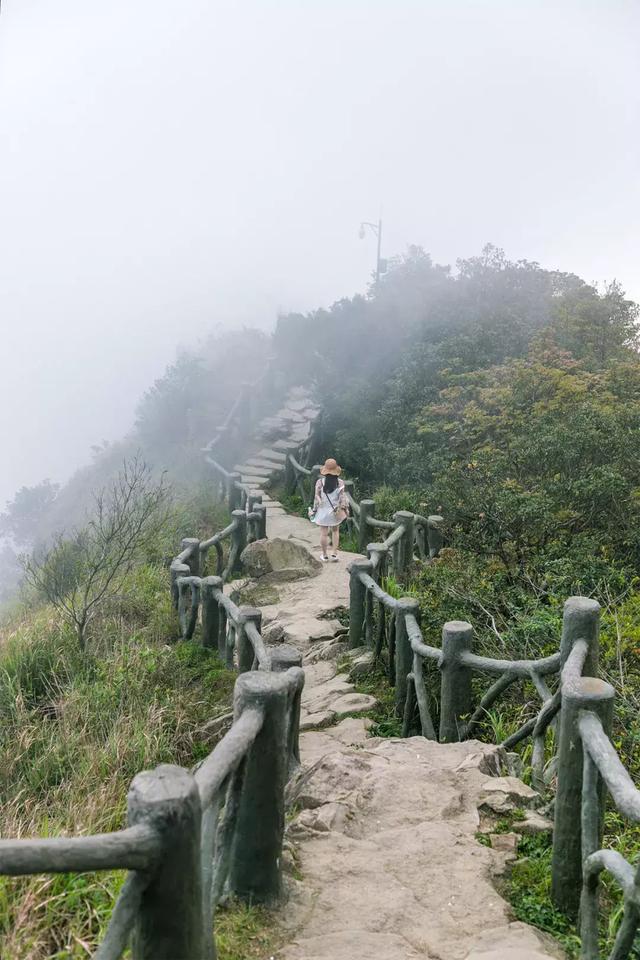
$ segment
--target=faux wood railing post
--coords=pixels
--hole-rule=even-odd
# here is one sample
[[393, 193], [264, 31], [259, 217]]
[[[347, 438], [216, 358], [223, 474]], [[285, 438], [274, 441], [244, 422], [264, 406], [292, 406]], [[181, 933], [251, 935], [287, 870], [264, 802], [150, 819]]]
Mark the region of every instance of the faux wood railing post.
[[576, 639], [585, 639], [588, 644], [588, 651], [582, 673], [583, 676], [598, 676], [600, 605], [595, 599], [579, 596], [574, 596], [567, 599], [564, 604], [562, 638], [560, 648], [562, 665], [567, 660]]
[[238, 661], [238, 669], [240, 673], [252, 670], [255, 657], [255, 652], [252, 644], [246, 633], [246, 624], [251, 621], [261, 633], [262, 613], [259, 609], [248, 606], [242, 606], [240, 609], [241, 621], [237, 629], [236, 641]]
[[[552, 899], [558, 909], [571, 916], [577, 916], [582, 886], [582, 792], [584, 755], [582, 741], [578, 727], [578, 716], [581, 711], [590, 710], [598, 715], [606, 733], [610, 734], [613, 711], [614, 690], [608, 683], [595, 677], [583, 677], [565, 684], [562, 691], [562, 706], [559, 731], [558, 773], [554, 812], [553, 848], [552, 857]], [[601, 795], [599, 817], [604, 816], [604, 803]]]
[[237, 720], [245, 707], [261, 707], [264, 711], [263, 725], [247, 757], [244, 782], [239, 804], [231, 850], [229, 878], [230, 893], [252, 903], [270, 903], [278, 900], [281, 894], [281, 862], [284, 827], [284, 792], [287, 775], [287, 709], [288, 691], [282, 675], [258, 671], [241, 674], [236, 682], [234, 698], [234, 713]]
[[315, 493], [315, 489], [317, 481], [320, 477], [320, 472], [323, 466], [316, 464], [311, 467], [311, 475], [309, 479], [310, 484], [309, 497], [309, 505], [313, 504]]
[[294, 493], [296, 485], [296, 476], [295, 469], [288, 452], [285, 463], [284, 482], [284, 487], [286, 494], [291, 495]]
[[372, 530], [368, 525], [367, 520], [375, 516], [375, 501], [370, 499], [360, 500], [360, 514], [359, 521], [360, 527], [358, 533], [358, 552], [366, 555], [369, 541], [373, 539]]
[[199, 543], [200, 543], [199, 538], [183, 538], [181, 541], [181, 552], [188, 548], [192, 548], [190, 553], [184, 562], [188, 565], [190, 571], [190, 575], [195, 576], [199, 576], [200, 568]]
[[428, 553], [429, 559], [433, 559], [438, 556], [443, 544], [443, 539], [441, 527], [444, 519], [438, 515], [431, 515], [426, 519], [428, 520], [427, 529], [427, 535]]
[[231, 548], [235, 553], [235, 560], [231, 572], [238, 573], [242, 571], [241, 555], [247, 544], [247, 523], [246, 512], [240, 509], [232, 510], [232, 518], [234, 521], [234, 528], [231, 534]]
[[366, 589], [360, 580], [359, 573], [365, 573], [371, 575], [373, 567], [369, 560], [362, 559], [353, 561], [349, 568], [350, 576], [350, 600], [349, 643], [351, 649], [361, 646], [364, 641], [364, 634], [365, 601]]
[[257, 535], [258, 539], [267, 539], [267, 506], [261, 502], [256, 504], [255, 511], [259, 516], [257, 523]]
[[170, 587], [173, 606], [177, 612], [179, 605], [179, 591], [177, 585], [177, 579], [190, 576], [191, 572], [189, 566], [174, 559], [170, 566]]
[[398, 578], [403, 578], [410, 570], [413, 563], [414, 543], [414, 527], [415, 523], [414, 514], [407, 511], [398, 511], [392, 516], [396, 527], [403, 526], [406, 531], [397, 545], [395, 555], [396, 559], [395, 568], [395, 573]]
[[439, 736], [440, 742], [455, 742], [460, 741], [465, 717], [469, 717], [472, 711], [471, 669], [461, 662], [461, 654], [472, 649], [473, 627], [466, 621], [452, 621], [445, 624], [442, 633], [441, 688], [441, 712]]
[[178, 616], [182, 638], [189, 640], [193, 637], [197, 623], [198, 613], [200, 602], [200, 582], [198, 578], [188, 577], [176, 580], [176, 584], [178, 591]]
[[202, 621], [201, 627], [202, 643], [204, 647], [217, 650], [220, 656], [224, 661], [225, 653], [225, 640], [221, 633], [221, 621], [219, 604], [214, 593], [223, 589], [223, 582], [221, 578], [214, 576], [210, 576], [203, 579], [201, 583]]
[[237, 473], [231, 473], [227, 478], [227, 495], [229, 511], [233, 513], [236, 510], [240, 508], [241, 502], [241, 492], [235, 484], [241, 482], [242, 477], [241, 474], [236, 472]]
[[302, 653], [296, 648], [288, 644], [282, 644], [271, 650], [271, 673], [283, 673], [292, 668], [300, 669], [300, 682], [296, 689], [291, 693], [290, 698], [288, 716], [288, 777], [291, 777], [300, 764], [299, 738], [302, 690], [304, 685], [304, 673], [302, 669]]
[[411, 598], [403, 598], [398, 601], [398, 606], [395, 612], [396, 629], [395, 636], [395, 708], [396, 714], [399, 718], [403, 718], [407, 691], [407, 676], [412, 671], [413, 661], [413, 653], [406, 627], [406, 616], [409, 612], [417, 618], [419, 614], [419, 606], [418, 601]]
[[188, 771], [173, 765], [161, 765], [154, 770], [140, 773], [133, 780], [128, 796], [128, 820], [130, 827], [142, 823], [152, 826], [162, 836], [163, 846], [160, 863], [151, 874], [149, 883], [142, 895], [132, 939], [132, 960], [202, 960], [206, 952], [201, 879], [200, 850], [201, 811], [199, 793], [194, 779]]

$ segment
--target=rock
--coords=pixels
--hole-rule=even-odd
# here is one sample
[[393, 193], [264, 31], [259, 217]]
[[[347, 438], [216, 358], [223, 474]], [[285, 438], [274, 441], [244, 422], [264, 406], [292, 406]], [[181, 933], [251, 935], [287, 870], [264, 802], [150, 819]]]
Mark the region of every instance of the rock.
[[367, 694], [351, 693], [347, 693], [332, 703], [331, 708], [337, 717], [344, 716], [355, 713], [362, 713], [374, 709], [377, 705], [377, 700], [372, 696]]
[[488, 835], [491, 842], [491, 848], [495, 851], [508, 855], [510, 859], [514, 860], [517, 856], [517, 852], [518, 838], [516, 833], [492, 833]]
[[344, 803], [331, 802], [312, 809], [304, 809], [292, 823], [288, 830], [288, 834], [294, 838], [304, 836], [309, 833], [322, 833], [326, 834], [333, 830], [340, 831], [346, 822], [348, 814], [348, 808]]
[[342, 637], [336, 637], [336, 638], [320, 643], [305, 655], [304, 660], [305, 663], [316, 663], [325, 660], [333, 660], [337, 659], [347, 652], [348, 641]]
[[478, 751], [468, 754], [457, 768], [457, 772], [471, 769], [475, 769], [489, 777], [500, 777], [504, 764], [504, 750], [499, 746], [492, 745], [477, 742]]
[[317, 729], [330, 725], [335, 719], [335, 713], [331, 710], [323, 710], [313, 713], [302, 713], [300, 723], [300, 731], [304, 731], [308, 730]]
[[276, 620], [263, 627], [262, 632], [262, 636], [265, 643], [270, 645], [279, 644], [284, 641], [285, 633], [284, 626], [278, 621]]
[[238, 605], [247, 605], [255, 607], [268, 606], [277, 604], [279, 600], [279, 595], [277, 590], [272, 584], [266, 583], [260, 583], [258, 584], [246, 584], [231, 591], [231, 600]]
[[373, 670], [375, 664], [374, 651], [368, 650], [353, 660], [352, 665], [349, 671], [348, 676], [351, 682], [366, 676]]
[[248, 577], [258, 580], [269, 576], [269, 582], [294, 580], [317, 575], [323, 566], [305, 546], [293, 540], [276, 538], [271, 540], [259, 540], [248, 545], [240, 556]]
[[497, 814], [506, 813], [518, 808], [531, 806], [540, 799], [539, 794], [516, 778], [510, 777], [499, 777], [488, 779], [484, 782], [479, 805], [479, 809], [488, 809]]
[[524, 820], [516, 821], [513, 825], [513, 830], [519, 834], [528, 835], [533, 835], [543, 833], [551, 833], [553, 830], [553, 822], [536, 811], [527, 810], [525, 814]]

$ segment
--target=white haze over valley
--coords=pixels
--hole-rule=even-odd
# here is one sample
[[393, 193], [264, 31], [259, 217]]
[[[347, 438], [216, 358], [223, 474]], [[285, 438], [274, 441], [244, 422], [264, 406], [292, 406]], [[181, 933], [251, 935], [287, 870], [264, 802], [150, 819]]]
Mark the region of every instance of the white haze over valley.
[[175, 355], [217, 325], [271, 327], [279, 311], [311, 309], [366, 289], [375, 260], [375, 239], [358, 240], [359, 221], [384, 219], [383, 256], [420, 244], [440, 263], [476, 254], [487, 241], [503, 247], [510, 258], [538, 259], [545, 267], [575, 271], [589, 282], [618, 279], [632, 297], [640, 299], [638, 232], [640, 221], [640, 5], [634, 0], [472, 0], [245, 0], [241, 4], [204, 0], [3, 0], [0, 16], [0, 506], [23, 484], [64, 479], [89, 456], [90, 444], [120, 437], [131, 425], [137, 400]]

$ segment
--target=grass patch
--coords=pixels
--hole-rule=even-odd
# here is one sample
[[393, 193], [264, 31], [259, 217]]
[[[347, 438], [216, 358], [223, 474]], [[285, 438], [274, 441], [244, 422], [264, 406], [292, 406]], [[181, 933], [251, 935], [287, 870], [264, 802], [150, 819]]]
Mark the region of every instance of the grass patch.
[[[227, 710], [236, 674], [226, 670], [216, 655], [196, 643], [177, 641], [177, 621], [169, 599], [167, 569], [153, 562], [137, 568], [119, 599], [103, 610], [95, 625], [87, 654], [80, 653], [75, 636], [48, 607], [15, 619], [0, 634], [0, 834], [4, 837], [37, 837], [86, 834], [115, 830], [125, 825], [127, 789], [135, 774], [165, 761], [189, 767], [208, 754], [215, 744], [200, 731], [205, 722]], [[49, 875], [20, 878], [0, 877], [0, 955], [15, 960], [86, 959], [103, 936], [124, 874], [113, 871], [102, 873]], [[228, 952], [227, 957], [253, 956]]]
[[216, 937], [218, 960], [248, 960], [253, 957], [257, 960], [268, 960], [280, 944], [281, 939], [275, 926], [273, 914], [265, 908], [250, 906], [237, 902], [219, 908], [216, 914]]
[[551, 838], [547, 834], [528, 837], [524, 837], [519, 841], [518, 850], [521, 859], [515, 863], [503, 891], [512, 906], [517, 919], [530, 924], [548, 933], [560, 943], [571, 959], [579, 957], [580, 942], [575, 925], [553, 906], [551, 899]]

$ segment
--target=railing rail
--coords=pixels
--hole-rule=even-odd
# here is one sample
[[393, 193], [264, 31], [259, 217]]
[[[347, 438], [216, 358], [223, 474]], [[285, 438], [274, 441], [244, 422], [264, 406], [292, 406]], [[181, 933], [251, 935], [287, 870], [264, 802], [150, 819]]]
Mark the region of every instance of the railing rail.
[[0, 841], [0, 874], [16, 876], [46, 872], [82, 872], [123, 868], [129, 871], [112, 913], [105, 936], [93, 960], [119, 960], [131, 940], [133, 960], [215, 960], [214, 914], [221, 896], [226, 892], [255, 904], [277, 902], [283, 889], [281, 874], [285, 785], [298, 763], [300, 701], [305, 672], [295, 666], [284, 671], [243, 673], [237, 679], [234, 697], [234, 721], [229, 731], [194, 774], [177, 766], [163, 765], [135, 776], [128, 795], [128, 828], [111, 833], [85, 837]]
[[[597, 678], [600, 604], [582, 596], [566, 600], [558, 653], [534, 660], [509, 660], [480, 656], [473, 652], [473, 627], [465, 621], [445, 623], [440, 648], [423, 641], [418, 601], [412, 597], [396, 598], [387, 593], [380, 584], [384, 561], [393, 545], [402, 542], [404, 519], [396, 516], [396, 526], [384, 543], [368, 545], [369, 559], [358, 559], [350, 565], [350, 648], [368, 646], [383, 664], [385, 644], [388, 681], [395, 686], [395, 712], [402, 721], [402, 736], [409, 736], [417, 729], [426, 738], [443, 742], [465, 739], [473, 735], [494, 704], [515, 682], [530, 682], [543, 703], [538, 712], [502, 742], [509, 749], [528, 737], [533, 738], [532, 780], [539, 789], [545, 787], [546, 731], [560, 719], [553, 767], [557, 772], [552, 870], [552, 892], [555, 905], [570, 915], [580, 915], [583, 960], [600, 960], [598, 883], [601, 872], [609, 872], [623, 890], [623, 917], [608, 960], [629, 959], [640, 923], [640, 871], [614, 850], [601, 849], [605, 787], [620, 815], [640, 823], [640, 794], [610, 740], [614, 691], [608, 683]], [[439, 729], [436, 733], [428, 689], [429, 667], [440, 670]], [[475, 673], [496, 677], [474, 708], [472, 678]], [[368, 504], [361, 501], [360, 524], [366, 522]], [[556, 690], [551, 691], [545, 679], [558, 677]]]

